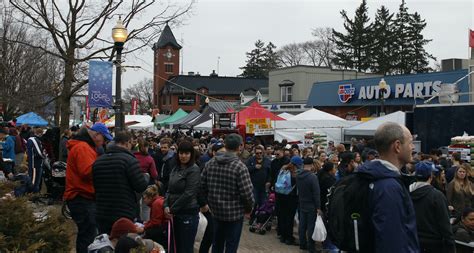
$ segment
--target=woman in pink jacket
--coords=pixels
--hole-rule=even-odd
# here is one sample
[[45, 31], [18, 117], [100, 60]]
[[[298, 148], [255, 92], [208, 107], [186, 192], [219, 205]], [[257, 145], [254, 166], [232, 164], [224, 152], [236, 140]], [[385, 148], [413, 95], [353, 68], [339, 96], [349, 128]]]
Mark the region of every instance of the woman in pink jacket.
[[[154, 160], [148, 153], [149, 145], [147, 141], [143, 139], [139, 139], [138, 142], [139, 151], [134, 154], [138, 161], [139, 161], [140, 167], [143, 173], [147, 173], [150, 178], [149, 184], [152, 185], [158, 182], [158, 175]], [[148, 206], [144, 204], [142, 199], [140, 199], [141, 213], [141, 217], [142, 221], [148, 221], [150, 214], [150, 210]]]

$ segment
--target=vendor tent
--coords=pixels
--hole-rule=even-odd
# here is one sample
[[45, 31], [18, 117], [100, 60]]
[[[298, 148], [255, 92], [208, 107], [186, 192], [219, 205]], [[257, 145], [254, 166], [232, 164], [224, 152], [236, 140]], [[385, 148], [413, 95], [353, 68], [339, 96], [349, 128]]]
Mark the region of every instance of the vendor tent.
[[156, 123], [164, 120], [170, 117], [170, 115], [162, 114], [158, 115], [156, 115], [154, 121]]
[[30, 112], [17, 117], [17, 125], [21, 125], [38, 126], [47, 126], [48, 124], [49, 123], [40, 116], [33, 112]]
[[200, 124], [195, 126], [194, 129], [196, 130], [211, 131], [212, 129], [212, 121], [211, 119], [209, 120], [204, 122]]
[[283, 113], [278, 114], [278, 116], [286, 120], [288, 120], [290, 118], [294, 117], [295, 115], [288, 113], [285, 112]]
[[237, 113], [238, 126], [239, 125], [246, 125], [246, 120], [249, 119], [268, 118], [272, 121], [278, 121], [285, 120], [285, 119], [274, 114], [269, 111], [263, 107], [257, 102], [253, 102], [250, 106]]
[[138, 130], [142, 130], [153, 131], [154, 129], [154, 123], [152, 122], [142, 122], [140, 123], [128, 126], [129, 129]]
[[[124, 115], [125, 117], [125, 125], [128, 127], [132, 125], [138, 124], [141, 123], [147, 123], [152, 122], [152, 117], [148, 115]], [[115, 127], [115, 116], [112, 116], [112, 117], [105, 121], [104, 124], [108, 127]]]
[[158, 123], [156, 124], [164, 125], [168, 125], [172, 124], [176, 121], [188, 115], [188, 113], [183, 110], [180, 107], [174, 114], [164, 120], [156, 122]]
[[187, 123], [186, 124], [187, 127], [193, 127], [198, 125], [211, 119], [212, 119], [213, 115], [213, 114], [218, 112], [214, 107], [208, 106], [207, 106], [201, 114], [193, 120]]
[[343, 128], [354, 126], [354, 125], [360, 123], [357, 121], [335, 120], [304, 120], [294, 121], [288, 120], [286, 121], [274, 121], [273, 127], [275, 130], [274, 139], [278, 141], [285, 139], [290, 142], [302, 142], [304, 139], [304, 135], [308, 132], [312, 132], [318, 134], [326, 135], [329, 142], [331, 140], [337, 143], [343, 142]]
[[345, 120], [341, 118], [326, 112], [312, 108], [295, 116], [290, 118], [291, 119], [287, 119], [291, 121], [308, 120]]
[[199, 116], [200, 116], [200, 113], [196, 110], [194, 110], [189, 113], [189, 114], [182, 118], [174, 122], [173, 121], [173, 126], [176, 127], [180, 127], [180, 126], [185, 124], [193, 120]]
[[373, 136], [377, 128], [384, 123], [389, 122], [393, 122], [398, 123], [402, 125], [405, 125], [406, 116], [405, 112], [399, 111], [393, 113], [367, 121], [351, 127], [344, 129], [344, 136]]

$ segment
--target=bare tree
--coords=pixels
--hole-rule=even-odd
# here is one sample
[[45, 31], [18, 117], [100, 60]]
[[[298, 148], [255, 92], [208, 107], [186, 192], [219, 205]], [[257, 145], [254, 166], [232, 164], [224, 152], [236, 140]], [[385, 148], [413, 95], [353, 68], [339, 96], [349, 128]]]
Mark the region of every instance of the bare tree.
[[322, 41], [313, 40], [315, 41], [308, 41], [301, 44], [303, 50], [305, 54], [305, 58], [307, 62], [308, 62], [314, 66], [320, 66], [324, 65], [324, 62], [320, 55], [322, 45]]
[[305, 54], [305, 53], [303, 49], [302, 43], [293, 43], [285, 45], [280, 49], [277, 52], [281, 65], [287, 67], [299, 65], [304, 64], [306, 63]]
[[[0, 103], [5, 104], [4, 113], [5, 118], [10, 118], [16, 115], [30, 111], [34, 111], [45, 116], [51, 116], [53, 113], [46, 114], [48, 107], [45, 107], [45, 100], [52, 97], [57, 96], [57, 88], [60, 77], [60, 65], [55, 57], [48, 54], [36, 48], [25, 46], [24, 43], [45, 43], [45, 40], [38, 36], [34, 42], [31, 36], [32, 32], [28, 30], [28, 27], [22, 23], [13, 23], [13, 18], [11, 10], [3, 5], [0, 22], [1, 37], [0, 40]], [[22, 41], [22, 43], [11, 43], [10, 40]]]
[[131, 103], [131, 100], [134, 98], [138, 99], [140, 102], [139, 108], [142, 113], [150, 110], [153, 106], [153, 80], [150, 78], [146, 78], [128, 88], [124, 90], [124, 99], [126, 103]]
[[[113, 42], [110, 37], [110, 32], [104, 30], [113, 20], [117, 20], [121, 13], [124, 25], [130, 29], [124, 55], [141, 49], [156, 41], [161, 32], [161, 27], [167, 22], [175, 22], [190, 10], [193, 2], [183, 6], [167, 5], [159, 1], [151, 0], [133, 0], [129, 1], [117, 0], [90, 1], [84, 0], [55, 1], [41, 0], [9, 0], [10, 5], [18, 11], [26, 20], [18, 20], [47, 35], [53, 47], [52, 49], [45, 45], [37, 45], [14, 40], [12, 42], [23, 44], [40, 50], [61, 60], [64, 70], [61, 83], [59, 96], [61, 113], [61, 130], [67, 129], [69, 124], [70, 98], [89, 81], [77, 73], [85, 63], [94, 59], [111, 59], [113, 55]], [[144, 11], [153, 11], [152, 17], [148, 20], [144, 20]]]
[[318, 45], [317, 50], [316, 52], [322, 62], [322, 65], [329, 67], [332, 67], [332, 62], [334, 58], [333, 51], [335, 47], [335, 45], [332, 39], [332, 28], [326, 27], [319, 27], [314, 29], [313, 30], [312, 35], [315, 37]]

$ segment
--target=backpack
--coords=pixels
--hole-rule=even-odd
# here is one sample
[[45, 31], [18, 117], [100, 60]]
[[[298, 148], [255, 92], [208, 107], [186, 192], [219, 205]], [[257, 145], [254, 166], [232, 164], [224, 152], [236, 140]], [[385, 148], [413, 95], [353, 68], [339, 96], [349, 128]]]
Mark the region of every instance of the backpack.
[[369, 208], [369, 185], [376, 180], [370, 174], [360, 173], [357, 172], [344, 177], [333, 186], [329, 190], [327, 208], [327, 229], [329, 239], [341, 250], [353, 252], [373, 252], [373, 231], [371, 223], [371, 214]]
[[277, 180], [275, 184], [275, 191], [280, 194], [287, 195], [291, 193], [295, 186], [292, 186], [291, 183], [291, 172], [288, 170], [281, 170], [278, 175]]

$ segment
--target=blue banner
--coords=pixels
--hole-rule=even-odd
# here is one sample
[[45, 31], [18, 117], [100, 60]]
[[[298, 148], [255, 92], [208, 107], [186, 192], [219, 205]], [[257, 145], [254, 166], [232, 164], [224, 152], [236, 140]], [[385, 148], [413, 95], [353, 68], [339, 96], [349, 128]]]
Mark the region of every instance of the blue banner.
[[89, 61], [89, 84], [88, 82], [89, 106], [92, 108], [97, 107], [112, 108], [112, 67], [113, 66], [112, 62], [104, 61]]

